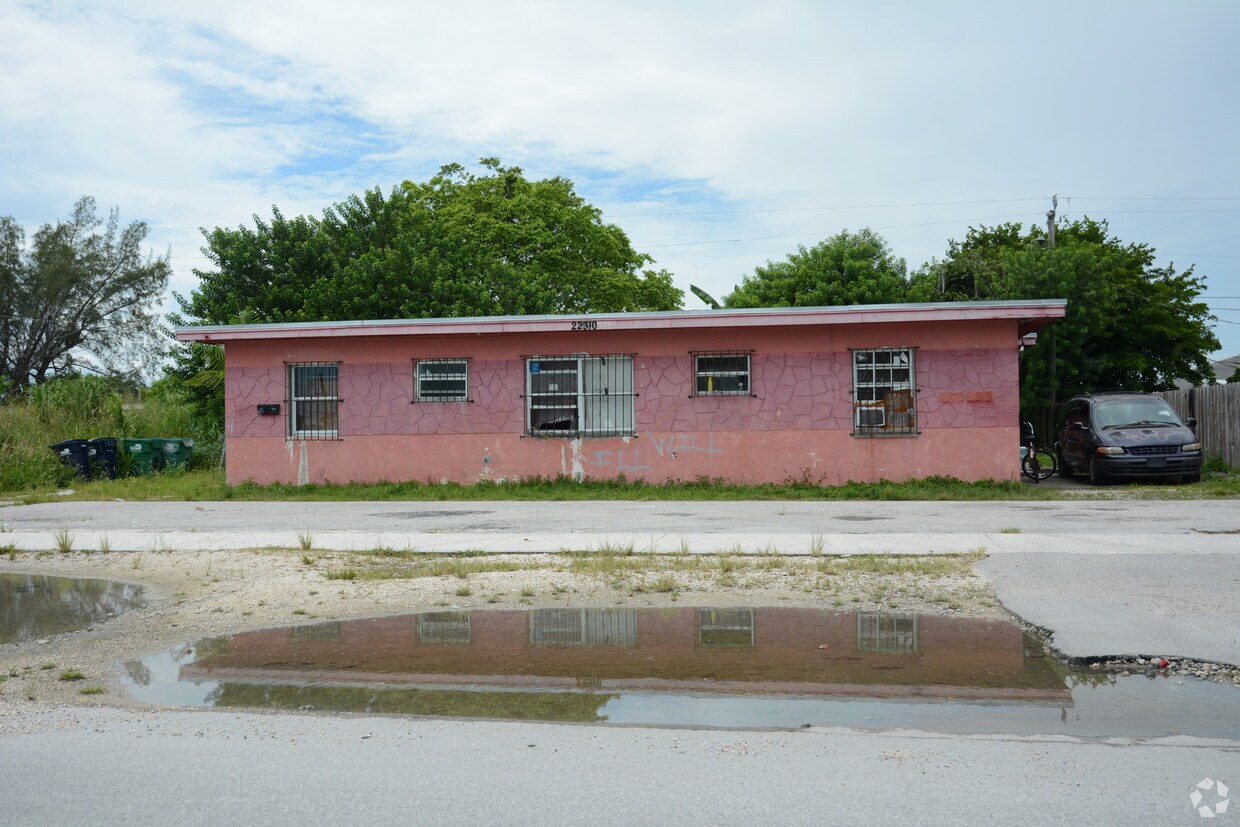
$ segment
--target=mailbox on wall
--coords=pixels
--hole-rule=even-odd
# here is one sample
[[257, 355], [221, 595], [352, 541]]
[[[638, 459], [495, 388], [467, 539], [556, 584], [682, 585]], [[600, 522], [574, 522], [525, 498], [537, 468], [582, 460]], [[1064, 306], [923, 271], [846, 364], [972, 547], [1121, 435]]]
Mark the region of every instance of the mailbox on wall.
[[260, 415], [278, 415], [280, 411], [280, 404], [272, 404], [257, 404], [257, 413]]

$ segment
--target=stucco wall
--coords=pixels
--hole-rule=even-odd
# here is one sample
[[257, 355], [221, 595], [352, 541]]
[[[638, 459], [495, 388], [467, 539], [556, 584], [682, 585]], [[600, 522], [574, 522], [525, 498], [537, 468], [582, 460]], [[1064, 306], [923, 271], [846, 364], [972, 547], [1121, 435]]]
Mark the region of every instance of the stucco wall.
[[[520, 478], [534, 475], [625, 476], [658, 481], [709, 476], [756, 482], [806, 479], [822, 483], [949, 474], [967, 479], [1016, 477], [1018, 365], [1014, 322], [994, 322], [799, 328], [756, 328], [734, 331], [634, 331], [587, 334], [404, 337], [230, 342], [227, 348], [226, 417], [229, 480], [304, 482], [335, 480]], [[525, 436], [524, 354], [633, 353], [636, 437], [572, 439]], [[916, 412], [920, 435], [904, 437], [860, 438], [852, 436], [852, 371], [849, 347], [916, 347]], [[286, 363], [318, 360], [340, 362], [340, 441], [306, 442], [287, 439]], [[692, 350], [752, 350], [752, 397], [693, 397]], [[470, 358], [470, 403], [413, 403], [413, 360], [445, 357]], [[281, 403], [280, 416], [258, 416], [259, 403]]]

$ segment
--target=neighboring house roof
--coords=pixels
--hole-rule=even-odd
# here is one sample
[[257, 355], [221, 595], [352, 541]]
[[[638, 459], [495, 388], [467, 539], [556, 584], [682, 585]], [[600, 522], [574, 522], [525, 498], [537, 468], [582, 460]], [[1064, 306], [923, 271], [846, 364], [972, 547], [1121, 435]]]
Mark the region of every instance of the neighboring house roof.
[[[1217, 382], [1225, 384], [1232, 375], [1240, 366], [1240, 354], [1234, 356], [1228, 357], [1218, 360], [1212, 360], [1210, 364], [1213, 369]], [[1184, 380], [1176, 380], [1175, 384], [1177, 390], [1185, 390], [1195, 386]]]
[[879, 323], [902, 323], [923, 321], [1018, 320], [1020, 337], [1036, 331], [1052, 321], [1065, 315], [1066, 299], [1027, 301], [963, 302], [743, 309], [714, 309], [647, 312], [470, 317], [361, 321], [300, 322], [279, 324], [194, 326], [176, 328], [178, 341], [223, 342], [234, 340], [372, 336], [379, 335], [433, 335], [479, 333], [520, 333], [562, 331], [566, 322], [586, 320], [597, 323], [597, 330], [634, 330], [668, 328], [720, 328], [765, 326]]

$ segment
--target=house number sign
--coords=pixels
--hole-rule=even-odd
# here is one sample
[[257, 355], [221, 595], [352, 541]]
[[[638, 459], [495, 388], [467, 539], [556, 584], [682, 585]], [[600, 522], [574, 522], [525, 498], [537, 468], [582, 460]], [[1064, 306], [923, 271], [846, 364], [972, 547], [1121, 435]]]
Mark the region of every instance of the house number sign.
[[590, 331], [597, 330], [598, 325], [597, 321], [591, 320], [571, 321], [571, 331]]

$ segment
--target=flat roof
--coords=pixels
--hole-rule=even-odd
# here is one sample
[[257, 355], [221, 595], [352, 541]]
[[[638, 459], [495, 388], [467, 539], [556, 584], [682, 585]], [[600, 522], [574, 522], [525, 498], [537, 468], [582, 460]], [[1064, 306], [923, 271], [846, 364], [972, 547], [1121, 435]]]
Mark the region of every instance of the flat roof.
[[497, 334], [567, 331], [575, 323], [590, 321], [592, 330], [632, 330], [919, 322], [924, 321], [1017, 320], [1020, 324], [1020, 335], [1034, 332], [1053, 320], [1065, 316], [1067, 300], [1062, 299], [1018, 301], [958, 302], [740, 309], [658, 311], [381, 320], [360, 320], [178, 327], [175, 332], [178, 341], [218, 343], [234, 340], [378, 336]]

